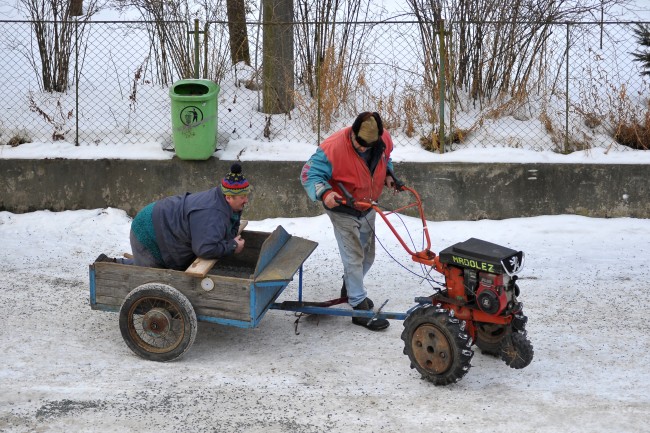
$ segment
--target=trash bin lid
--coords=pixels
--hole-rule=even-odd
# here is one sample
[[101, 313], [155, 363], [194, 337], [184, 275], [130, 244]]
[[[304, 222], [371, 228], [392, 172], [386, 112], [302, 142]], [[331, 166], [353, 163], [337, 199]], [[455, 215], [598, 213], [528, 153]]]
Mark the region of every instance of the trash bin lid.
[[215, 98], [219, 91], [219, 86], [211, 80], [195, 79], [187, 79], [178, 81], [172, 85], [169, 92], [170, 96], [173, 100], [184, 100], [184, 101], [197, 99], [200, 100]]

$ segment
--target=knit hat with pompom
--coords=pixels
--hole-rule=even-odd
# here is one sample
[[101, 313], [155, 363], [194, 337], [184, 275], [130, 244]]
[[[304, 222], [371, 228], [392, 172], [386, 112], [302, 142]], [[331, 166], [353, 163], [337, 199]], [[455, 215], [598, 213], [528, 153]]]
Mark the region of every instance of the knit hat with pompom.
[[251, 187], [248, 181], [242, 173], [242, 168], [240, 164], [236, 163], [231, 166], [230, 171], [221, 181], [221, 189], [224, 195], [237, 196], [242, 195], [246, 195], [250, 193]]

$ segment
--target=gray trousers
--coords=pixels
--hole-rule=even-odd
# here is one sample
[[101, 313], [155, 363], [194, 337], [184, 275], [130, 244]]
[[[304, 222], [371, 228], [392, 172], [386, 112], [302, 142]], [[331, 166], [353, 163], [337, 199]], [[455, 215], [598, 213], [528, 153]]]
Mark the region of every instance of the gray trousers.
[[165, 268], [164, 263], [159, 262], [138, 240], [135, 235], [133, 231], [130, 231], [130, 241], [133, 257], [133, 264], [137, 266], [149, 267], [156, 268]]
[[367, 292], [363, 283], [364, 277], [373, 264], [375, 256], [375, 241], [374, 232], [376, 211], [372, 210], [366, 216], [358, 217], [325, 209], [332, 223], [344, 270], [344, 279], [348, 295], [349, 305], [356, 306], [366, 298]]

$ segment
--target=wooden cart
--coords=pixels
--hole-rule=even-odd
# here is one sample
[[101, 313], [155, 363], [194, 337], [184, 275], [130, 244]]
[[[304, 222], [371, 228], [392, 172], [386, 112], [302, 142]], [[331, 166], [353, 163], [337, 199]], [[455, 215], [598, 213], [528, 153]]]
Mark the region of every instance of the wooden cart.
[[251, 231], [243, 231], [242, 236], [246, 242], [246, 248], [239, 254], [215, 261], [197, 261], [184, 272], [180, 271], [133, 266], [101, 261], [97, 261], [90, 265], [90, 303], [92, 309], [119, 312], [119, 325], [123, 338], [130, 349], [143, 358], [158, 361], [169, 361], [179, 357], [189, 349], [193, 343], [197, 332], [197, 320], [245, 328], [254, 328], [258, 325], [266, 313], [316, 247], [316, 242], [290, 235], [279, 225], [272, 233]]

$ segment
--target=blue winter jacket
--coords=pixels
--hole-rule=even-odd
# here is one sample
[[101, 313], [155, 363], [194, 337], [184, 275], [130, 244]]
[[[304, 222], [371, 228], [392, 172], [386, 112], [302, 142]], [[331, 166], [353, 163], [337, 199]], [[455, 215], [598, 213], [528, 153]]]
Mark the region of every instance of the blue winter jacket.
[[168, 197], [154, 203], [150, 221], [153, 226], [155, 241], [165, 266], [171, 269], [186, 270], [197, 257], [208, 259], [218, 258], [233, 253], [237, 245], [234, 239], [239, 228], [241, 213], [232, 211], [220, 188], [213, 188], [206, 191]]

